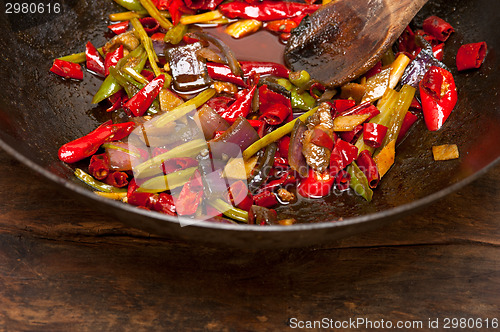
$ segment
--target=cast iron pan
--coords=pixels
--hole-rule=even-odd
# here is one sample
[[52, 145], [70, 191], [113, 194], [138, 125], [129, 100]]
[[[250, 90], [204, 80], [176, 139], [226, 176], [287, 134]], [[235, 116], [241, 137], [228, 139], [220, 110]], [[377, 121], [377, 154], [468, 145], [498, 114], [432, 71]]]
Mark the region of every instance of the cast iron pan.
[[[414, 20], [418, 25], [430, 14], [441, 16], [455, 27], [456, 31], [447, 43], [444, 61], [453, 71], [459, 90], [459, 102], [451, 116], [439, 132], [428, 132], [421, 120], [410, 135], [398, 148], [396, 164], [384, 178], [370, 203], [357, 196], [345, 194], [339, 196], [331, 195], [327, 200], [301, 200], [297, 204], [278, 209], [283, 217], [293, 217], [302, 222], [291, 227], [231, 225], [202, 222], [181, 228], [178, 221], [169, 217], [98, 197], [74, 176], [72, 168], [57, 159], [57, 150], [60, 145], [88, 133], [105, 120], [104, 105], [91, 105], [90, 100], [102, 82], [87, 72], [82, 82], [65, 81], [48, 72], [53, 59], [59, 56], [82, 51], [86, 42], [90, 40], [96, 45], [103, 45], [106, 39], [106, 18], [109, 13], [121, 10], [110, 1], [60, 0], [62, 12], [58, 14], [26, 15], [1, 14], [0, 59], [0, 146], [28, 166], [74, 193], [100, 210], [104, 211], [129, 225], [163, 236], [199, 243], [208, 243], [249, 248], [278, 248], [304, 246], [325, 243], [344, 236], [371, 229], [415, 211], [479, 177], [490, 166], [500, 159], [500, 138], [499, 67], [500, 31], [497, 26], [500, 21], [500, 2], [488, 0], [438, 0], [429, 2]], [[454, 63], [455, 54], [462, 43], [484, 41], [488, 43], [488, 55], [481, 69], [457, 74]], [[430, 146], [447, 143], [458, 144], [461, 155], [460, 159], [446, 162], [433, 162]]]

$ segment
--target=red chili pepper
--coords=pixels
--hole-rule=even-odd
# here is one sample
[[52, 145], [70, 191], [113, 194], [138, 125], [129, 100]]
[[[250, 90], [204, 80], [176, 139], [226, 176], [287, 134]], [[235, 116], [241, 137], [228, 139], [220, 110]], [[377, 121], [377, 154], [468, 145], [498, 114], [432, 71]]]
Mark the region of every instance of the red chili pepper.
[[235, 99], [227, 96], [218, 96], [210, 99], [206, 104], [211, 107], [214, 111], [220, 114], [226, 110], [229, 106], [231, 104], [235, 101]]
[[257, 86], [255, 85], [250, 89], [242, 96], [239, 98], [225, 110], [220, 114], [228, 123], [233, 124], [239, 116], [246, 117], [250, 113], [252, 104], [252, 100], [256, 90]]
[[363, 128], [363, 139], [366, 145], [376, 148], [381, 146], [386, 135], [388, 128], [383, 125], [375, 123], [364, 123]]
[[346, 99], [335, 99], [333, 103], [332, 112], [335, 112], [336, 114], [340, 114], [353, 107], [356, 106], [356, 102], [354, 100]]
[[177, 158], [173, 158], [165, 160], [161, 165], [163, 173], [165, 174], [169, 174], [176, 171], [182, 170], [187, 168], [194, 167], [198, 165], [198, 161], [196, 159], [185, 157], [179, 157]]
[[289, 147], [291, 138], [288, 135], [281, 138], [278, 143], [278, 152], [280, 156], [284, 158], [288, 158]]
[[188, 8], [196, 10], [213, 10], [223, 1], [221, 0], [184, 0], [185, 3]]
[[276, 32], [283, 32], [287, 33], [298, 26], [298, 23], [293, 20], [289, 19], [279, 19], [281, 20], [276, 20], [267, 22], [265, 25], [265, 29]]
[[367, 78], [369, 78], [381, 72], [382, 68], [382, 61], [378, 61], [373, 67], [366, 72], [364, 76]]
[[97, 180], [101, 180], [105, 179], [108, 175], [110, 171], [110, 162], [108, 157], [106, 153], [101, 153], [103, 154], [96, 154], [91, 157], [88, 169], [90, 174]]
[[201, 178], [199, 171], [196, 171], [191, 178], [183, 187], [178, 197], [175, 202], [177, 214], [180, 215], [190, 215], [194, 214], [197, 210], [203, 198], [203, 186]]
[[414, 97], [410, 105], [410, 109], [421, 111], [422, 109], [422, 107], [420, 101], [415, 97]]
[[416, 44], [415, 38], [415, 34], [412, 29], [411, 29], [408, 25], [398, 39], [398, 50], [399, 52], [403, 52], [413, 55], [409, 58], [413, 58], [416, 50], [418, 48]]
[[356, 160], [358, 153], [358, 148], [355, 146], [345, 141], [338, 139], [336, 142], [331, 154], [330, 163], [330, 171], [332, 175], [336, 175], [339, 171], [343, 169], [353, 162], [352, 161]]
[[365, 175], [368, 181], [370, 188], [374, 188], [379, 184], [380, 178], [377, 166], [370, 153], [368, 150], [364, 150], [358, 155], [356, 162], [359, 168]]
[[353, 130], [346, 132], [340, 132], [338, 133], [340, 138], [345, 141], [349, 143], [351, 143], [357, 139], [361, 133], [363, 129], [363, 125], [362, 124], [355, 126]]
[[129, 21], [125, 21], [123, 22], [122, 22], [110, 25], [108, 27], [111, 31], [118, 35], [127, 31], [129, 27]]
[[244, 61], [239, 61], [240, 65], [244, 73], [245, 77], [250, 76], [254, 74], [258, 74], [261, 76], [272, 75], [284, 78], [289, 78], [290, 69], [289, 69], [283, 65], [277, 63], [271, 62]]
[[319, 128], [314, 128], [312, 133], [310, 142], [318, 146], [323, 147], [331, 151], [332, 150], [334, 145], [334, 141], [326, 132]]
[[143, 76], [150, 82], [155, 78], [155, 75], [153, 71], [147, 69], [143, 69], [140, 74]]
[[124, 54], [123, 47], [123, 45], [120, 45], [119, 47], [112, 52], [107, 53], [105, 57], [105, 76], [109, 76], [109, 68], [112, 67], [116, 66], [119, 60], [123, 58]]
[[119, 171], [113, 171], [108, 174], [108, 175], [104, 180], [104, 182], [115, 187], [120, 188], [127, 186], [129, 182], [128, 180], [128, 176], [125, 172]]
[[214, 80], [218, 80], [233, 83], [239, 86], [244, 87], [248, 87], [244, 80], [240, 77], [233, 74], [229, 66], [217, 63], [211, 62], [207, 62], [206, 65], [209, 76]]
[[335, 183], [336, 189], [343, 191], [348, 189], [350, 184], [350, 180], [351, 178], [350, 173], [344, 170], [342, 170], [336, 175], [335, 179]]
[[165, 193], [159, 193], [158, 197], [154, 203], [153, 209], [156, 211], [164, 213], [168, 215], [175, 216], [176, 216], [176, 207], [172, 195]]
[[254, 204], [260, 206], [268, 208], [272, 207], [278, 204], [277, 198], [276, 198], [275, 194], [269, 191], [265, 191], [253, 196], [253, 198]]
[[280, 156], [275, 156], [274, 159], [273, 165], [274, 169], [272, 171], [270, 175], [274, 174], [274, 173], [278, 172], [278, 168], [287, 168], [288, 166], [288, 159]]
[[270, 21], [291, 18], [289, 17], [301, 16], [315, 12], [321, 5], [311, 5], [293, 2], [274, 1], [265, 0], [261, 2], [250, 4], [243, 2], [235, 1], [219, 5], [219, 9], [223, 15], [229, 18], [236, 18], [255, 19], [261, 21]]
[[289, 170], [287, 171], [282, 173], [280, 177], [277, 179], [270, 181], [262, 186], [259, 190], [266, 191], [273, 191], [278, 188], [285, 188], [286, 190], [286, 186], [290, 184], [294, 184], [298, 181], [295, 175], [295, 171]]
[[52, 72], [64, 78], [81, 80], [83, 79], [83, 72], [81, 67], [79, 64], [66, 61], [58, 59], [55, 59], [53, 65], [50, 70]]
[[479, 68], [482, 64], [486, 55], [487, 50], [487, 46], [486, 42], [481, 42], [477, 43], [473, 43], [462, 45], [457, 52], [456, 61], [457, 68], [459, 71], [476, 68]]
[[59, 159], [64, 162], [73, 163], [83, 159], [92, 155], [97, 151], [102, 144], [106, 142], [120, 140], [127, 136], [131, 133], [135, 126], [135, 122], [129, 122], [116, 124], [112, 124], [109, 120], [90, 133], [84, 136], [63, 145], [58, 152]]
[[276, 125], [280, 124], [287, 119], [292, 112], [291, 102], [290, 99], [276, 92], [272, 91], [268, 89], [267, 85], [262, 85], [259, 89], [259, 110], [261, 114], [258, 120], [262, 120], [271, 125]]
[[[432, 46], [434, 46], [438, 44], [439, 42], [439, 40], [434, 36], [430, 34], [423, 30], [419, 30], [421, 29], [417, 30], [416, 30], [415, 34], [416, 36], [420, 36], [425, 40]], [[421, 48], [417, 47], [416, 50], [418, 50]]]
[[140, 18], [140, 21], [144, 29], [149, 36], [150, 36], [157, 32], [160, 27], [160, 25], [158, 21], [155, 18], [151, 17], [143, 17], [145, 18]]
[[302, 179], [297, 188], [297, 193], [303, 197], [314, 198], [318, 198], [323, 197], [329, 194], [332, 188], [334, 183], [335, 177], [327, 173], [329, 172], [319, 173], [312, 169], [309, 169], [308, 178]]
[[424, 118], [427, 128], [432, 131], [435, 131], [441, 128], [453, 109], [457, 101], [457, 93], [455, 83], [452, 74], [445, 69], [436, 66], [432, 66], [423, 77], [419, 84], [419, 89], [421, 97]]
[[264, 136], [264, 134], [266, 124], [266, 122], [259, 120], [247, 120], [250, 124], [257, 132], [260, 138]]
[[370, 114], [366, 121], [368, 121], [379, 114], [380, 112], [374, 105], [369, 102], [365, 102], [365, 103], [355, 106], [337, 115], [343, 116], [352, 115]]
[[161, 74], [149, 83], [137, 93], [126, 102], [123, 106], [124, 109], [129, 111], [136, 116], [142, 116], [150, 106], [161, 90], [165, 82], [165, 75]]
[[182, 7], [185, 6], [183, 1], [181, 0], [171, 0], [169, 7], [168, 5], [168, 10], [171, 15], [172, 22], [174, 26], [178, 24], [182, 15]]
[[454, 28], [447, 22], [440, 18], [436, 16], [430, 16], [424, 20], [422, 27], [425, 32], [431, 35], [441, 42], [446, 41], [452, 32], [454, 32]]
[[172, 216], [176, 216], [176, 209], [173, 198], [170, 194], [164, 193], [157, 194], [144, 192], [137, 192], [136, 190], [138, 186], [134, 178], [129, 183], [127, 190], [127, 201], [129, 204], [137, 206], [167, 214]]
[[413, 124], [418, 120], [418, 117], [414, 114], [412, 112], [408, 111], [406, 114], [400, 129], [397, 139], [396, 143], [399, 143], [404, 137]]
[[128, 99], [126, 92], [122, 89], [117, 92], [108, 98], [108, 99], [111, 104], [111, 106], [107, 109], [106, 110], [107, 112], [111, 112], [121, 108], [124, 102], [125, 103]]
[[242, 210], [249, 211], [253, 203], [253, 198], [248, 189], [245, 183], [241, 179], [230, 186], [229, 191], [230, 199], [233, 205]]
[[86, 65], [87, 69], [92, 71], [100, 75], [104, 76], [105, 74], [105, 69], [104, 60], [97, 50], [91, 43], [92, 42], [87, 42], [86, 47], [85, 56], [86, 54]]
[[444, 43], [440, 43], [432, 47], [433, 54], [436, 59], [440, 61], [442, 61], [444, 56], [444, 51], [443, 53], [444, 47]]

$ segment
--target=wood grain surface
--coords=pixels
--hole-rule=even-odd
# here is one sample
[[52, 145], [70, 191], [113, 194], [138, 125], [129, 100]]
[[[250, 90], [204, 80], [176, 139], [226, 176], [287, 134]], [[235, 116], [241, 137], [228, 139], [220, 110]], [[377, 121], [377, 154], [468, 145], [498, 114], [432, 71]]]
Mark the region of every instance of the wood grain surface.
[[420, 212], [372, 232], [346, 238], [326, 246], [306, 249], [255, 251], [209, 248], [163, 239], [125, 226], [61, 193], [57, 188], [0, 150], [0, 331], [182, 331], [269, 331], [290, 330], [294, 322], [330, 319], [341, 321], [362, 318], [368, 321], [422, 321], [423, 330], [428, 330], [428, 319], [437, 320], [442, 330], [445, 318], [463, 318], [500, 319], [500, 189], [500, 168], [499, 164], [478, 180]]

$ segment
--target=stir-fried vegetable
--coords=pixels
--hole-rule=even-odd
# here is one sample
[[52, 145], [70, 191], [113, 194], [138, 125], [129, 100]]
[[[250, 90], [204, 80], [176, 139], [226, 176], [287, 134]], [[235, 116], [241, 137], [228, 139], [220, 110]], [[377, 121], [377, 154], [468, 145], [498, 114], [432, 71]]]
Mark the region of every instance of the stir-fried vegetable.
[[[281, 205], [295, 204], [298, 199], [316, 199], [333, 194], [333, 190], [355, 193], [368, 202], [372, 200], [380, 180], [396, 162], [396, 143], [407, 137], [421, 110], [427, 127], [431, 130], [440, 129], [456, 104], [457, 94], [452, 74], [441, 61], [445, 41], [454, 30], [451, 25], [437, 17], [426, 18], [421, 29], [406, 28], [396, 44], [361, 78], [336, 89], [326, 86], [303, 70], [294, 72], [281, 63], [240, 60], [223, 40], [199, 29], [199, 24], [227, 24], [225, 31], [234, 38], [241, 38], [262, 28], [277, 34], [283, 43], [305, 16], [317, 10], [321, 4], [274, 1], [252, 2], [210, 0], [199, 2], [188, 0], [157, 1], [145, 0], [114, 0], [129, 11], [110, 15], [115, 22], [107, 27], [116, 35], [102, 47], [96, 48], [90, 41], [85, 44], [85, 51], [56, 59], [50, 71], [65, 78], [80, 80], [84, 78], [82, 65], [92, 74], [103, 77], [103, 82], [93, 98], [92, 103], [110, 102], [107, 112], [112, 118], [88, 134], [63, 145], [59, 150], [59, 158], [66, 163], [88, 163], [88, 172], [76, 167], [75, 176], [104, 196], [172, 216], [235, 223], [292, 225], [295, 219], [278, 219], [275, 209]], [[486, 43], [475, 43], [461, 46], [456, 61], [458, 70], [479, 68], [486, 55]], [[431, 147], [436, 160], [458, 159], [458, 147], [452, 144]]]

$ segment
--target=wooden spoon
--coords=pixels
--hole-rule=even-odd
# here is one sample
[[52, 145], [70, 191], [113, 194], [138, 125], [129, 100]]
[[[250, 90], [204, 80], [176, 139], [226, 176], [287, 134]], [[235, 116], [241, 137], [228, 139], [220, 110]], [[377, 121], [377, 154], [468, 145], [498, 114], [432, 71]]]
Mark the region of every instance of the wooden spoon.
[[285, 61], [294, 71], [305, 70], [314, 78], [319, 80], [331, 87], [339, 86], [360, 76], [373, 66], [396, 40], [404, 30], [411, 20], [428, 0], [334, 0], [303, 20], [300, 26], [294, 29], [285, 49]]

